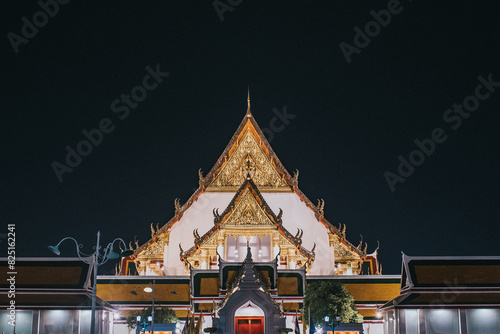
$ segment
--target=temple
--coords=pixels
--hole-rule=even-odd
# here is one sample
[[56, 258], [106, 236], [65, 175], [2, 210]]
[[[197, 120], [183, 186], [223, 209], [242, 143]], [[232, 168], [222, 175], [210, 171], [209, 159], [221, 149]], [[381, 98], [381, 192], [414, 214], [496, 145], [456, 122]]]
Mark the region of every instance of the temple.
[[250, 97], [246, 114], [229, 143], [209, 173], [205, 176], [199, 170], [199, 187], [182, 206], [179, 200], [175, 200], [175, 215], [162, 227], [151, 225], [151, 239], [135, 249], [133, 257], [122, 266], [122, 273], [135, 272], [139, 275], [189, 275], [191, 269], [217, 269], [221, 259], [227, 262], [241, 262], [240, 257], [244, 256], [247, 242], [257, 262], [278, 259], [278, 269], [288, 269], [305, 268], [307, 275], [342, 275], [381, 274], [376, 252], [367, 255], [367, 246], [360, 242], [357, 247], [346, 240], [346, 225], [333, 226], [325, 217], [323, 199], [313, 204], [298, 187], [298, 170], [291, 176], [275, 154], [250, 111]]
[[[98, 277], [98, 295], [122, 311], [136, 310], [147, 305], [152, 301], [139, 295], [133, 296], [126, 292], [139, 285], [156, 285], [155, 304], [172, 308], [182, 320], [190, 314], [203, 315], [203, 328], [211, 327], [214, 333], [247, 333], [251, 327], [253, 333], [277, 333], [286, 328], [294, 328], [294, 320], [301, 312], [306, 284], [315, 280], [340, 280], [355, 298], [358, 310], [364, 317], [364, 328], [374, 334], [382, 332], [382, 320], [375, 317], [379, 306], [398, 294], [399, 276], [390, 277], [381, 275], [381, 266], [377, 260], [378, 248], [368, 254], [366, 243], [360, 242], [356, 247], [346, 239], [346, 225], [333, 225], [325, 218], [325, 202], [320, 199], [314, 204], [298, 187], [298, 170], [292, 176], [281, 163], [252, 114], [248, 96], [248, 105], [242, 121], [216, 163], [206, 175], [199, 171], [199, 186], [185, 203], [176, 198], [174, 216], [163, 226], [151, 226], [151, 239], [141, 245], [136, 240], [133, 256], [123, 259], [115, 277]], [[301, 332], [306, 333], [301, 318]]]

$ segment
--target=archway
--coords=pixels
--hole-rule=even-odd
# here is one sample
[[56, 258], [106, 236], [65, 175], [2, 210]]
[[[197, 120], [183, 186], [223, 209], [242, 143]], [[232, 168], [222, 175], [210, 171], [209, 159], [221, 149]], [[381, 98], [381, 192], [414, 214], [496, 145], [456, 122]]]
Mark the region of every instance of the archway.
[[264, 334], [264, 311], [259, 307], [250, 301], [248, 301], [235, 311], [235, 334]]

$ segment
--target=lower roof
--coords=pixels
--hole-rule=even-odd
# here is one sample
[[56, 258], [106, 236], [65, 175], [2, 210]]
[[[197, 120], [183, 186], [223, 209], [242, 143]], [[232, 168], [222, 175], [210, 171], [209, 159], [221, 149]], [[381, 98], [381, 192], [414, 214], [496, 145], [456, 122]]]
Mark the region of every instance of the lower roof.
[[485, 291], [477, 292], [455, 291], [448, 292], [412, 292], [404, 294], [396, 298], [385, 304], [382, 308], [438, 308], [455, 308], [459, 307], [466, 308], [491, 307], [500, 308], [500, 291]]
[[[54, 292], [49, 293], [43, 292], [16, 292], [15, 297], [15, 303], [16, 309], [77, 309], [84, 310], [91, 309], [92, 301], [92, 295], [89, 293], [76, 293], [72, 292], [68, 293]], [[115, 310], [110, 304], [98, 297], [96, 297], [96, 309], [101, 310], [103, 309], [111, 311]], [[4, 308], [9, 305], [11, 299], [7, 297], [9, 295], [5, 292], [0, 294], [0, 305]]]

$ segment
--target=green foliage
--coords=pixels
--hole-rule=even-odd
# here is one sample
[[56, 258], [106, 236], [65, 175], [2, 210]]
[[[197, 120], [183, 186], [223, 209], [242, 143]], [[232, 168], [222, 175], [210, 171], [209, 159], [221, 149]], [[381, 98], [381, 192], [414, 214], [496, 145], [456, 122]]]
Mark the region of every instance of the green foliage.
[[[167, 307], [155, 307], [155, 313], [154, 317], [155, 319], [154, 323], [175, 323], [179, 321], [179, 320], [175, 313], [171, 308]], [[142, 319], [141, 322], [149, 316], [152, 312], [152, 307], [147, 307], [149, 308], [145, 308], [139, 312], [135, 311], [129, 311], [126, 319], [128, 328], [135, 329], [137, 326], [137, 322], [136, 317], [140, 314]]]
[[340, 316], [340, 323], [359, 323], [363, 322], [363, 318], [356, 309], [354, 298], [341, 283], [332, 280], [314, 281], [309, 283], [305, 290], [303, 314], [307, 323], [309, 322], [309, 309], [312, 315], [315, 325], [324, 321], [324, 317], [328, 315], [332, 319], [336, 319], [336, 316]]

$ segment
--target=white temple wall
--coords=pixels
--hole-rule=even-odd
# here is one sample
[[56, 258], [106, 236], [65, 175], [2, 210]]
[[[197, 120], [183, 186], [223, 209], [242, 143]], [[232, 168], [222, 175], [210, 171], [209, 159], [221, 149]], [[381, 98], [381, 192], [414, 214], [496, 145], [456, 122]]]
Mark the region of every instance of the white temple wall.
[[316, 242], [316, 247], [315, 251], [316, 257], [311, 269], [311, 275], [333, 275], [334, 261], [332, 249], [329, 245], [328, 229], [320, 222], [316, 218], [313, 212], [300, 198], [296, 193], [263, 193], [262, 195], [273, 211], [277, 214], [280, 208], [284, 211], [282, 217], [283, 225], [290, 233], [295, 234], [298, 228], [303, 230], [302, 244], [307, 250], [311, 250]]
[[[334, 267], [333, 249], [329, 246], [328, 229], [316, 219], [312, 210], [305, 205], [296, 193], [262, 193], [263, 197], [276, 215], [279, 213], [279, 209], [283, 209], [283, 225], [291, 234], [296, 234], [298, 228], [303, 229], [302, 246], [311, 251], [316, 242], [316, 258], [311, 268], [311, 275], [332, 275]], [[185, 268], [179, 257], [179, 246], [180, 242], [184, 251], [188, 249], [194, 245], [193, 229], [198, 229], [198, 233], [203, 236], [213, 225], [213, 208], [219, 208], [220, 215], [229, 204], [236, 193], [230, 192], [225, 193], [219, 192], [206, 192], [201, 194], [191, 207], [185, 211], [182, 218], [172, 226], [170, 234], [169, 245], [165, 250], [164, 257], [165, 275], [185, 275]], [[273, 251], [262, 248], [263, 256], [268, 257]], [[254, 254], [256, 261], [259, 253]]]
[[236, 193], [220, 193], [204, 192], [198, 198], [184, 213], [181, 219], [172, 226], [169, 241], [169, 248], [164, 252], [165, 275], [185, 275], [185, 266], [180, 260], [179, 242], [185, 251], [194, 245], [193, 229], [198, 229], [198, 233], [201, 235], [205, 234], [209, 229], [213, 227], [213, 209], [218, 207], [221, 214], [229, 204]]

